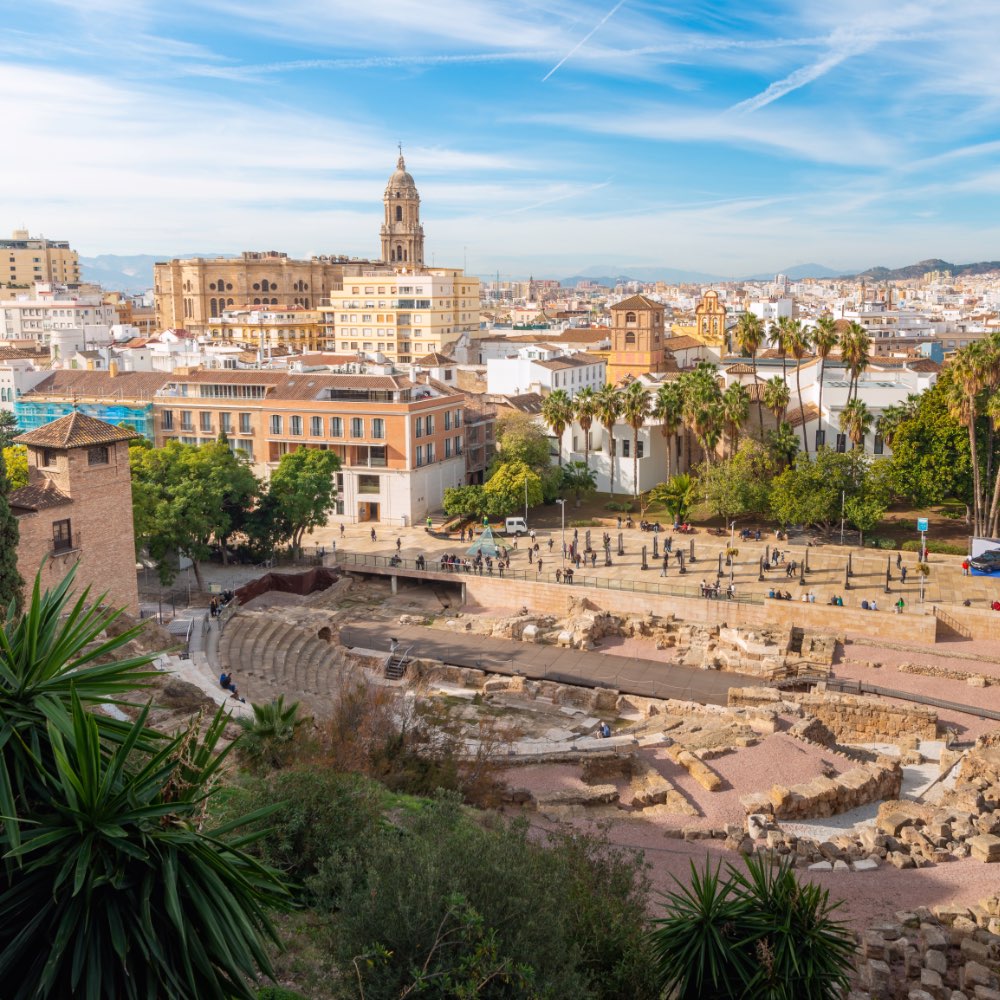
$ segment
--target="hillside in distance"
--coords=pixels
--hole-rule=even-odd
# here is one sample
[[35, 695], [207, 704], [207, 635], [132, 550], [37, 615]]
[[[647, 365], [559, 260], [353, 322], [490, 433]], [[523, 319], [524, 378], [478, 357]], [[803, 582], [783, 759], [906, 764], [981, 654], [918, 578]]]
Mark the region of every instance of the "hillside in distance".
[[954, 276], [983, 274], [1000, 270], [1000, 261], [987, 261], [963, 264], [957, 264], [935, 258], [921, 261], [914, 264], [892, 269], [880, 266], [870, 268], [853, 276], [854, 277], [876, 281], [916, 279], [931, 271], [950, 271]]

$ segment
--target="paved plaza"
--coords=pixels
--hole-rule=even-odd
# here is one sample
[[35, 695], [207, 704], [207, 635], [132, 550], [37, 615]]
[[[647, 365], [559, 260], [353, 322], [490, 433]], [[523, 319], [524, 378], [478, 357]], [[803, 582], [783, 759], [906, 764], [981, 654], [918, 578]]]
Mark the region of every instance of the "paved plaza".
[[[575, 571], [574, 584], [627, 589], [635, 587], [677, 595], [700, 596], [700, 584], [720, 582], [722, 599], [731, 580], [737, 599], [763, 601], [771, 588], [789, 592], [796, 602], [811, 593], [819, 605], [839, 596], [846, 607], [860, 608], [862, 600], [876, 601], [879, 609], [888, 611], [901, 596], [909, 614], [921, 611], [920, 578], [916, 571], [916, 552], [897, 553], [828, 543], [807, 545], [805, 536], [776, 542], [773, 530], [759, 541], [724, 538], [700, 528], [693, 534], [671, 534], [668, 528], [657, 535], [635, 528], [621, 528], [624, 555], [618, 555], [618, 530], [613, 519], [606, 526], [589, 529], [597, 557], [596, 567], [589, 563]], [[423, 554], [430, 569], [438, 567], [442, 554], [465, 556], [472, 543], [462, 543], [457, 533], [444, 539], [420, 527], [397, 528], [379, 524], [347, 525], [342, 536], [338, 527], [319, 528], [307, 541], [329, 553], [333, 548], [361, 555], [393, 556], [399, 538], [401, 558], [410, 561]], [[929, 555], [930, 574], [924, 581], [923, 607], [928, 613], [933, 605], [960, 605], [967, 599], [982, 610], [1000, 598], [1000, 578], [961, 575], [962, 556]], [[510, 546], [510, 575], [556, 583], [556, 570], [562, 569], [562, 532], [558, 529], [537, 531], [543, 572], [528, 560], [528, 538], [521, 538], [515, 551], [512, 540], [496, 532], [497, 542]], [[685, 552], [687, 573], [681, 576], [676, 555], [670, 559], [666, 576], [661, 576], [663, 545], [667, 538], [673, 538], [673, 552]], [[777, 546], [784, 559], [760, 578], [760, 560]], [[611, 566], [604, 566], [603, 533], [612, 534]], [[725, 565], [725, 549], [732, 543], [739, 550], [731, 567]], [[787, 566], [809, 566], [802, 583], [800, 571], [787, 577]], [[579, 528], [579, 548], [584, 549], [586, 529]], [[647, 570], [642, 569], [642, 546], [646, 547]], [[566, 528], [566, 544], [573, 540], [573, 528]], [[370, 540], [371, 527], [375, 527], [376, 541]], [[853, 574], [846, 578], [849, 557]], [[654, 538], [659, 556], [653, 556]], [[886, 592], [887, 568], [891, 578]], [[901, 567], [908, 571], [903, 583]]]

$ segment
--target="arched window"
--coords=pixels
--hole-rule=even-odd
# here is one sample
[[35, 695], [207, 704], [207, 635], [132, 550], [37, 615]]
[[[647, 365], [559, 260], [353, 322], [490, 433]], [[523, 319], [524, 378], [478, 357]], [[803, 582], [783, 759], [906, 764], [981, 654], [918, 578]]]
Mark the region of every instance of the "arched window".
[[273, 298], [269, 301], [271, 305], [276, 305], [279, 303], [278, 302], [277, 298]]
[[270, 282], [266, 279], [261, 280], [261, 290], [265, 292], [270, 291]]
[[403, 221], [403, 215], [401, 206], [397, 205], [396, 207], [395, 220], [399, 222]]
[[261, 301], [259, 297], [255, 298], [254, 297], [253, 304], [256, 305], [260, 305]]
[[[217, 299], [213, 298], [210, 301], [210, 317], [219, 317], [218, 304]], [[214, 288], [214, 284], [210, 287]]]
[[228, 298], [227, 303], [228, 307], [234, 305], [234, 301], [233, 298]]
[[395, 250], [391, 249], [390, 250], [390, 262], [394, 262], [396, 258], [395, 257]]
[[626, 313], [625, 320], [626, 324], [635, 324], [637, 320], [636, 317], [636, 313], [630, 311]]
[[626, 346], [635, 346], [636, 342], [636, 335], [632, 332], [627, 332], [625, 338], [625, 342]]
[[403, 258], [404, 262], [407, 261], [408, 257], [408, 253], [404, 248], [403, 254]]
[[397, 245], [396, 254], [396, 260], [401, 261], [404, 259], [402, 245]]

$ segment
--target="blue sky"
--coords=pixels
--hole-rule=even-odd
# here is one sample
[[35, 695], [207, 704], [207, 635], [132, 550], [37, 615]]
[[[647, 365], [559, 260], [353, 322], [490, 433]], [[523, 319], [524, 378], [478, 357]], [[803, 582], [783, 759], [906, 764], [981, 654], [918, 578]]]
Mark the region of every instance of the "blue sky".
[[933, 255], [960, 262], [1000, 257], [1000, 23], [995, 2], [964, 0], [712, 3], [426, 0], [197, 0], [4, 0], [0, 60], [4, 149], [0, 170], [0, 231], [20, 226], [70, 241], [83, 253], [160, 253], [280, 249], [295, 254], [377, 255], [382, 193], [401, 143], [422, 197], [428, 259], [482, 273], [567, 275], [590, 266], [664, 266], [735, 276], [813, 261], [837, 268], [906, 264]]

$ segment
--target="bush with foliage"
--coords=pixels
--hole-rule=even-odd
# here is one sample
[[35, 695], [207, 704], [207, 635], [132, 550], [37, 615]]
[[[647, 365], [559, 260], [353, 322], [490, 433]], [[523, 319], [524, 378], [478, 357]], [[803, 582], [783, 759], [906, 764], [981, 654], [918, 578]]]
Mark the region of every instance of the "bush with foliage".
[[264, 943], [276, 939], [267, 911], [288, 905], [289, 893], [280, 875], [245, 852], [253, 838], [232, 836], [244, 817], [222, 826], [206, 826], [205, 809], [228, 751], [218, 749], [228, 718], [221, 710], [202, 735], [197, 724], [169, 738], [147, 727], [148, 707], [132, 722], [122, 722], [87, 706], [121, 703], [122, 695], [149, 682], [151, 653], [122, 660], [108, 659], [138, 634], [139, 628], [110, 632], [117, 615], [102, 611], [86, 591], [70, 605], [72, 570], [55, 589], [42, 594], [38, 577], [24, 615], [6, 622], [0, 634], [0, 807], [0, 852], [0, 977], [10, 998], [104, 997], [253, 998], [258, 970], [272, 974]]
[[725, 878], [706, 860], [703, 872], [692, 863], [690, 885], [681, 885], [666, 896], [667, 914], [656, 921], [651, 937], [661, 987], [679, 1000], [698, 1000], [710, 996], [719, 1000], [835, 1000], [845, 993], [853, 963], [854, 937], [844, 924], [831, 916], [840, 904], [830, 904], [828, 891], [811, 883], [800, 883], [788, 862], [756, 854], [745, 858], [745, 871], [728, 864]]
[[[606, 997], [653, 998], [658, 996], [646, 933], [646, 879], [638, 857], [611, 848], [606, 842], [585, 836], [556, 837], [546, 845], [534, 843], [524, 822], [508, 823], [500, 819], [472, 820], [453, 797], [442, 797], [424, 811], [404, 818], [374, 839], [365, 864], [345, 883], [342, 866], [332, 863], [312, 883], [317, 899], [337, 908], [336, 937], [340, 967], [355, 970], [368, 1000], [399, 998], [419, 974], [433, 973], [438, 981], [475, 962], [484, 946], [489, 947], [489, 967], [499, 975], [476, 997], [544, 996], [556, 1000]], [[437, 996], [473, 995], [435, 992]]]
[[[936, 540], [928, 539], [926, 543], [927, 552], [938, 554], [968, 556], [968, 546], [963, 544], [942, 542]], [[919, 539], [908, 539], [899, 546], [903, 551], [912, 552], [919, 552], [921, 547]]]
[[276, 699], [266, 704], [252, 704], [253, 717], [239, 717], [238, 724], [241, 731], [236, 744], [238, 755], [243, 763], [250, 769], [257, 772], [279, 769], [287, 765], [295, 752], [295, 737], [306, 721], [299, 716], [300, 702], [293, 702], [286, 706], [282, 694]]

